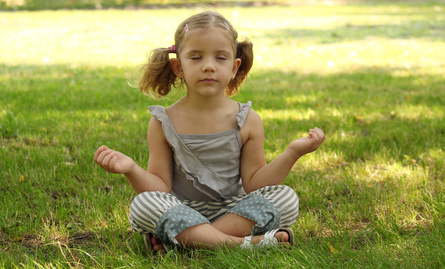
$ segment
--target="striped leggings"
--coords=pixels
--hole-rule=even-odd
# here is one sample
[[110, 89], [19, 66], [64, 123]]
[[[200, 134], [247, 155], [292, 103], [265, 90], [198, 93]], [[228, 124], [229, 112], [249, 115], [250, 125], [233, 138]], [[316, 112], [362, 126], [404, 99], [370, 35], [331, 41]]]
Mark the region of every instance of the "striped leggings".
[[274, 186], [268, 186], [257, 190], [246, 195], [235, 196], [222, 201], [181, 201], [171, 194], [162, 192], [145, 192], [138, 195], [133, 201], [130, 208], [129, 220], [133, 229], [140, 234], [151, 233], [163, 242], [170, 244], [178, 244], [175, 238], [177, 235], [186, 229], [201, 224], [214, 222], [228, 213], [233, 213], [254, 221], [256, 224], [253, 228], [251, 234], [253, 235], [262, 234], [270, 230], [278, 228], [289, 228], [295, 222], [299, 212], [299, 201], [297, 195], [290, 187], [283, 185], [278, 185]]

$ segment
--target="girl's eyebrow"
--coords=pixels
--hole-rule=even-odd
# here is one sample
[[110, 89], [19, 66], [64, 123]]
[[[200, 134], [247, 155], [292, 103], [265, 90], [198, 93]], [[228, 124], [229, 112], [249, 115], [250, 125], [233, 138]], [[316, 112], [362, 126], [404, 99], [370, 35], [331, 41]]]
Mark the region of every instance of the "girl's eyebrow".
[[[226, 54], [230, 54], [230, 51], [223, 49], [219, 49], [221, 50], [216, 50], [216, 54], [221, 54], [219, 53]], [[187, 50], [186, 55], [197, 53], [201, 53], [204, 51], [202, 50], [191, 50], [189, 51], [188, 52]]]
[[190, 54], [199, 53], [202, 51], [200, 50], [189, 50], [191, 51], [187, 51], [186, 54], [186, 55]]
[[230, 51], [223, 49], [222, 49], [215, 52], [220, 53], [230, 54]]

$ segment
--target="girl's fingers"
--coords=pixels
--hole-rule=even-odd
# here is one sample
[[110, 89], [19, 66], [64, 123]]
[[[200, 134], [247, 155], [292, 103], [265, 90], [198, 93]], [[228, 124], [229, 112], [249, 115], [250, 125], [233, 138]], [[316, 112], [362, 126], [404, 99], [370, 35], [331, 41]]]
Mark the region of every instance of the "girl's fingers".
[[109, 168], [114, 170], [116, 168], [117, 156], [113, 155], [110, 160], [109, 163], [108, 168], [109, 166]]
[[102, 161], [102, 164], [108, 166], [108, 167], [110, 166], [110, 162], [113, 157], [115, 156], [113, 152], [111, 151], [109, 152], [107, 152], [107, 153], [104, 157]]
[[309, 131], [309, 137], [314, 140], [313, 141], [314, 144], [313, 145], [315, 149], [315, 150], [319, 148], [320, 145], [324, 142], [325, 138], [324, 132], [320, 129], [316, 127], [315, 127]]
[[102, 149], [104, 146], [99, 147], [101, 148], [97, 148], [99, 149], [95, 152], [94, 157], [94, 161], [97, 162], [99, 156], [102, 151]]
[[325, 136], [323, 131], [320, 129], [316, 127], [315, 128], [310, 130], [311, 133], [315, 135], [313, 136], [316, 136], [317, 140], [318, 139], [324, 140]]
[[320, 135], [323, 137], [325, 136], [325, 135], [322, 129], [315, 127], [314, 130], [315, 131]]
[[96, 152], [94, 156], [94, 161], [98, 162], [96, 161], [98, 160], [101, 153], [109, 149], [109, 148], [104, 145], [100, 147], [99, 148]]
[[100, 164], [102, 163], [104, 158], [105, 158], [106, 154], [104, 151], [100, 151], [102, 152], [99, 152], [98, 157], [97, 155], [96, 163]]
[[[114, 151], [113, 151], [109, 149], [106, 150], [100, 153], [98, 157], [96, 162], [100, 165], [106, 165], [108, 160], [111, 158], [109, 156], [111, 153], [112, 155]], [[108, 156], [108, 159], [107, 158]]]
[[315, 130], [313, 129], [312, 128], [309, 132], [311, 134], [313, 134], [311, 135], [317, 134]]
[[315, 140], [318, 140], [319, 138], [319, 136], [317, 132], [313, 129], [312, 128], [309, 132], [310, 139], [311, 138]]

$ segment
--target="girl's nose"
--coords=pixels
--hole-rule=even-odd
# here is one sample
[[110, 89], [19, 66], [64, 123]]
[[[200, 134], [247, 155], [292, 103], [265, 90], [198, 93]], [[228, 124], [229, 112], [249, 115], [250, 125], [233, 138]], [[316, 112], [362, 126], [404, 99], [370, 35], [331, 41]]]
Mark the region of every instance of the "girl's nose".
[[208, 60], [204, 62], [202, 67], [202, 71], [205, 72], [215, 72], [215, 67], [214, 63], [210, 60]]

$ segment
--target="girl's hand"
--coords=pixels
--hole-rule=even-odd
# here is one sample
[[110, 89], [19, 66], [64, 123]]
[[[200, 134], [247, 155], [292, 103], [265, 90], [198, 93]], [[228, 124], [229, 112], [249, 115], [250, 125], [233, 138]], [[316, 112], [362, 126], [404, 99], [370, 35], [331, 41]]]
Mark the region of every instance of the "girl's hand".
[[310, 130], [308, 136], [306, 137], [301, 138], [290, 143], [288, 149], [292, 151], [294, 155], [298, 158], [304, 155], [314, 151], [318, 149], [325, 139], [325, 135], [323, 131], [320, 129], [315, 127], [315, 128]]
[[99, 148], [96, 152], [94, 156], [94, 161], [99, 165], [105, 170], [110, 173], [123, 174], [130, 172], [133, 167], [134, 167], [135, 163], [131, 158], [119, 152], [110, 149], [104, 145]]

